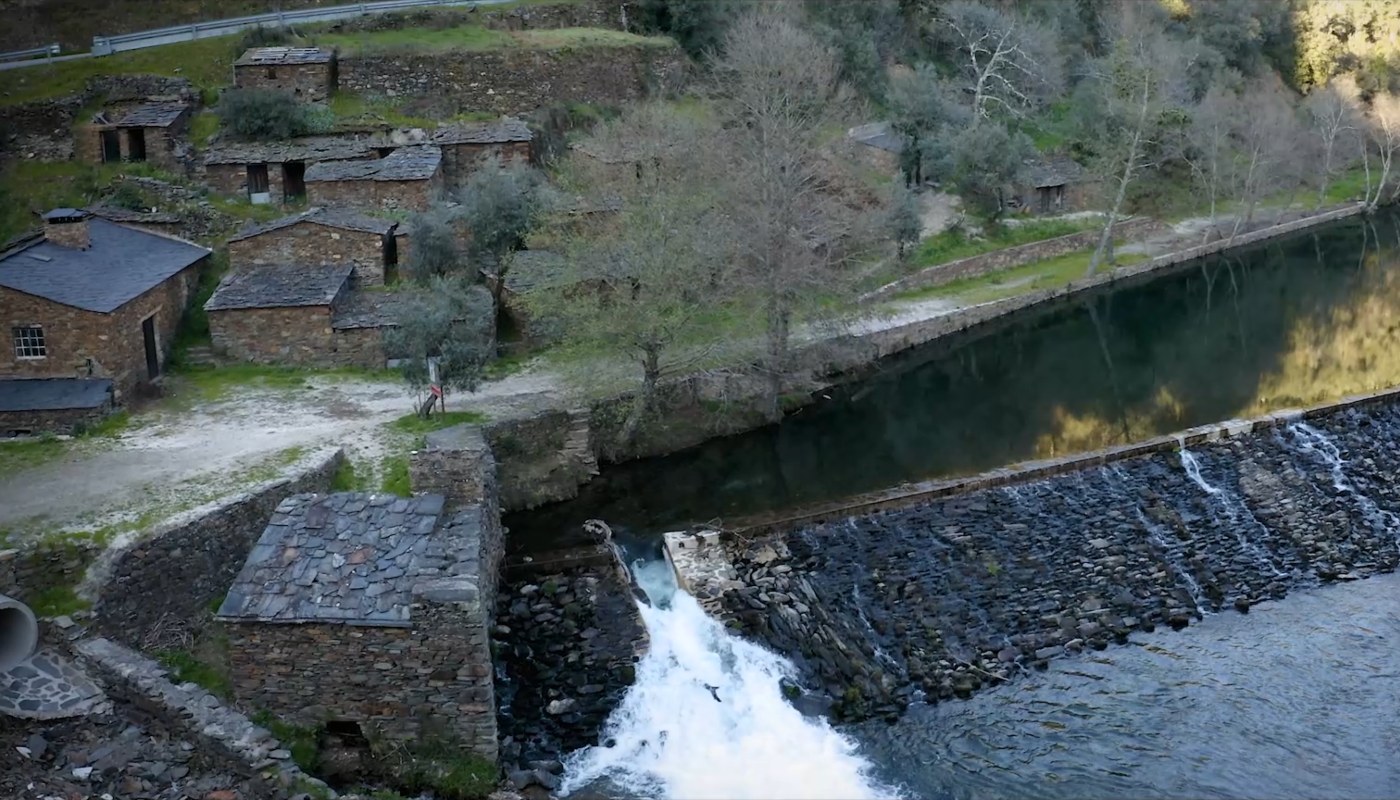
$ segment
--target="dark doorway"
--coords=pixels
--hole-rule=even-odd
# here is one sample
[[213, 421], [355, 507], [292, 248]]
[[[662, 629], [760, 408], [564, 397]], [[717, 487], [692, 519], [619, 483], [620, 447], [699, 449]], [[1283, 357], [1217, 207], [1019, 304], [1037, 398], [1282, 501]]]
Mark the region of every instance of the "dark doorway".
[[269, 186], [268, 169], [266, 164], [250, 164], [247, 168], [247, 180], [249, 195], [266, 194], [269, 190]]
[[119, 133], [115, 130], [105, 130], [100, 132], [100, 137], [102, 152], [102, 159], [103, 163], [111, 163], [121, 161], [121, 151]]
[[144, 162], [146, 159], [146, 145], [144, 129], [138, 128], [132, 128], [127, 130], [128, 144], [128, 160], [132, 162]]
[[398, 254], [397, 241], [393, 229], [382, 236], [382, 258], [384, 270], [384, 278], [386, 283], [391, 282], [393, 276], [396, 272], [398, 261]]
[[151, 380], [159, 376], [159, 361], [155, 327], [154, 316], [145, 319], [142, 323], [142, 328], [148, 376]]
[[287, 162], [282, 164], [282, 172], [284, 196], [284, 202], [291, 202], [305, 197], [306, 191], [304, 180], [305, 166], [303, 162]]

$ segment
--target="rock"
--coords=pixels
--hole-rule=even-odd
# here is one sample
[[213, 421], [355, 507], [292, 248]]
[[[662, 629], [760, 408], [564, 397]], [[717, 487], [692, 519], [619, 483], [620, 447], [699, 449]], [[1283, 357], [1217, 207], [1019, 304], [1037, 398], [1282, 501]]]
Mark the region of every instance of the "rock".
[[87, 780], [94, 770], [94, 768], [89, 766], [85, 766], [72, 769], [72, 775], [80, 780]]
[[560, 715], [568, 712], [572, 710], [577, 702], [573, 698], [551, 700], [546, 707], [546, 712], [551, 715]]
[[204, 796], [204, 800], [239, 800], [237, 792], [230, 789], [222, 789], [209, 792]]
[[283, 760], [290, 759], [291, 755], [290, 751], [286, 749], [277, 749], [269, 752], [269, 757], [279, 760]]
[[1248, 598], [1244, 596], [1238, 596], [1234, 599], [1233, 604], [1234, 607], [1239, 613], [1246, 614], [1250, 611], [1250, 602]]
[[778, 554], [770, 545], [763, 545], [751, 558], [752, 561], [760, 565], [766, 565], [778, 559]]

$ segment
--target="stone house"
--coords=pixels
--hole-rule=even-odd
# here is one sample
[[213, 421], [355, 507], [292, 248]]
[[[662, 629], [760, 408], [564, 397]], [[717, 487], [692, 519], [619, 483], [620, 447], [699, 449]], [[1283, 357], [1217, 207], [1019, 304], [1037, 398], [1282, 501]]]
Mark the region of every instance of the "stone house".
[[407, 237], [404, 225], [394, 220], [372, 217], [346, 209], [313, 208], [307, 211], [244, 229], [228, 240], [230, 268], [236, 271], [251, 267], [306, 264], [351, 264], [354, 268], [354, 279], [357, 286], [380, 286], [394, 279], [398, 264], [406, 255]]
[[482, 161], [494, 155], [503, 163], [519, 162], [530, 163], [533, 157], [532, 144], [534, 136], [527, 124], [518, 119], [507, 117], [495, 122], [474, 124], [464, 123], [441, 127], [431, 135], [430, 142], [441, 149], [444, 180], [448, 187], [462, 187]]
[[153, 102], [100, 112], [79, 129], [75, 148], [80, 159], [89, 163], [148, 162], [172, 172], [183, 172], [185, 167], [182, 156], [190, 113], [190, 105], [180, 102]]
[[875, 122], [854, 127], [848, 130], [847, 137], [857, 158], [866, 164], [884, 174], [894, 174], [899, 170], [904, 144], [903, 137], [896, 133], [888, 122]]
[[[222, 603], [217, 616], [227, 632], [233, 693], [239, 703], [264, 709], [296, 725], [378, 739], [450, 741], [493, 761], [497, 754], [495, 703], [490, 638], [503, 537], [493, 485], [486, 487], [495, 467], [488, 463], [469, 471], [478, 487], [454, 486], [449, 495], [469, 497], [471, 502], [453, 509], [444, 494], [426, 493], [410, 499], [369, 493], [301, 494], [279, 504]], [[478, 457], [490, 461], [489, 450], [479, 441]], [[451, 464], [437, 471], [466, 474]]]
[[64, 380], [74, 382], [74, 391], [84, 397], [94, 396], [75, 388], [87, 380], [106, 379], [117, 404], [137, 388], [160, 377], [178, 325], [187, 308], [211, 251], [189, 242], [112, 223], [76, 209], [57, 209], [46, 214], [43, 235], [26, 240], [0, 255], [0, 328], [8, 338], [0, 352], [0, 378]]
[[1050, 156], [1025, 161], [1022, 179], [1009, 195], [1008, 204], [1013, 208], [1036, 214], [1054, 214], [1085, 210], [1091, 201], [1093, 184], [1082, 167], [1070, 158], [1062, 156]]
[[[553, 328], [550, 320], [538, 318], [528, 307], [526, 297], [531, 291], [551, 289], [583, 290], [583, 286], [577, 283], [561, 254], [544, 250], [522, 250], [512, 254], [511, 266], [507, 271], [501, 293], [500, 315], [504, 326], [508, 326], [505, 336], [522, 342], [545, 343], [554, 337]], [[489, 270], [483, 270], [483, 278], [489, 287], [494, 287], [494, 278]]]
[[256, 266], [233, 271], [226, 275], [205, 305], [213, 347], [217, 352], [240, 360], [260, 363], [305, 366], [334, 366], [332, 314], [337, 302], [350, 291], [353, 264], [296, 266]]
[[337, 88], [337, 62], [334, 50], [319, 48], [279, 47], [255, 47], [246, 51], [234, 62], [234, 83], [236, 87], [246, 89], [269, 89], [289, 92], [304, 102], [318, 103], [327, 101]]
[[225, 195], [246, 197], [253, 203], [292, 203], [301, 201], [306, 196], [305, 173], [310, 166], [325, 161], [342, 161], [358, 159], [378, 159], [392, 152], [394, 146], [381, 137], [352, 135], [300, 137], [282, 142], [234, 142], [219, 144], [207, 150], [203, 162], [205, 181], [211, 190]]
[[315, 205], [367, 209], [426, 211], [432, 202], [441, 196], [443, 188], [442, 150], [434, 144], [397, 148], [382, 159], [323, 162], [307, 167], [305, 181], [310, 202]]

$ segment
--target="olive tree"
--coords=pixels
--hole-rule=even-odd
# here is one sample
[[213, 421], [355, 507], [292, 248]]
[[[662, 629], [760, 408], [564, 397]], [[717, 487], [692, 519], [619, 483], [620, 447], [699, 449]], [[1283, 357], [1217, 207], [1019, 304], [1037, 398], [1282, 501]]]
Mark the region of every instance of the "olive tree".
[[[494, 354], [494, 317], [492, 299], [487, 291], [464, 276], [434, 276], [407, 290], [399, 303], [400, 309], [395, 324], [384, 332], [385, 353], [399, 360], [399, 368], [406, 382], [420, 395], [432, 383], [434, 370], [438, 386], [471, 392], [476, 389], [484, 366]], [[417, 409], [422, 417], [430, 414], [436, 398], [430, 396]]]
[[535, 228], [547, 206], [547, 191], [540, 172], [516, 160], [504, 165], [493, 155], [474, 171], [457, 197], [460, 206], [456, 217], [469, 231], [468, 254], [476, 264], [481, 265], [493, 280], [493, 300], [499, 306], [510, 262], [509, 253], [523, 246], [530, 232]]
[[415, 215], [411, 220], [412, 244], [405, 262], [405, 269], [409, 276], [420, 281], [426, 281], [430, 278], [458, 274], [468, 274], [468, 265], [460, 246], [455, 228], [455, 215], [451, 209], [437, 207]]

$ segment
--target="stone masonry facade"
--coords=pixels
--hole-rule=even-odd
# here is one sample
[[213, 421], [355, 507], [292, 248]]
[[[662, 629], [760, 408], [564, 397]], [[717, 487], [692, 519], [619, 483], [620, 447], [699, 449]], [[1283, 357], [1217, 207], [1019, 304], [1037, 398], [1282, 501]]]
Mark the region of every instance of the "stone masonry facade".
[[0, 289], [0, 330], [8, 332], [11, 327], [38, 324], [45, 328], [48, 354], [44, 359], [19, 359], [8, 345], [0, 349], [0, 375], [30, 378], [53, 377], [107, 377], [114, 381], [118, 401], [148, 378], [141, 323], [154, 315], [158, 347], [158, 360], [162, 366], [167, 358], [179, 323], [196, 288], [204, 260], [191, 266], [111, 313], [90, 312], [12, 290]]
[[[383, 235], [365, 231], [355, 231], [321, 225], [307, 221], [242, 239], [232, 240], [228, 245], [230, 267], [235, 270], [250, 266], [277, 265], [312, 265], [349, 263], [355, 266], [354, 276], [357, 286], [379, 286], [387, 283]], [[401, 246], [407, 237], [399, 231], [394, 237]], [[400, 253], [406, 250], [405, 246], [400, 248]]]
[[213, 347], [217, 351], [239, 360], [256, 363], [301, 366], [334, 366], [331, 319], [332, 306], [306, 306], [299, 307], [212, 310], [207, 313]]
[[327, 102], [336, 85], [336, 64], [333, 58], [330, 62], [299, 64], [262, 65], [254, 64], [234, 66], [234, 81], [237, 88], [274, 90], [290, 92], [303, 102]]
[[314, 205], [338, 208], [374, 210], [378, 209], [426, 212], [432, 203], [440, 196], [443, 188], [441, 172], [430, 179], [393, 181], [375, 180], [355, 180], [307, 182], [308, 201]]

